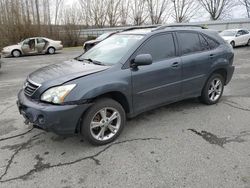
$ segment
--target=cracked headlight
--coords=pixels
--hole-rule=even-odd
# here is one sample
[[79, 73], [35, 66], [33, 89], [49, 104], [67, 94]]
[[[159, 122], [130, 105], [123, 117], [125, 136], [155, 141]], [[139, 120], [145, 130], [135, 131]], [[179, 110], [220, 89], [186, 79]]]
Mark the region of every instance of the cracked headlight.
[[41, 99], [42, 101], [49, 102], [57, 104], [59, 104], [63, 103], [65, 98], [69, 93], [76, 85], [77, 84], [71, 84], [69, 85], [59, 86], [51, 88], [47, 90], [42, 94]]

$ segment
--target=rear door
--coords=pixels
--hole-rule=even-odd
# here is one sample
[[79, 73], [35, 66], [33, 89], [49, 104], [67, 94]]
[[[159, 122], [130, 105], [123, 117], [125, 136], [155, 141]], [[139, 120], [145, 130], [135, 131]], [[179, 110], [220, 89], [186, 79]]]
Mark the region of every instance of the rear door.
[[42, 53], [45, 48], [45, 40], [44, 39], [39, 37], [40, 38], [36, 38], [36, 49], [38, 53]]
[[133, 59], [136, 55], [143, 54], [151, 54], [153, 60], [153, 64], [145, 66], [140, 66], [136, 69], [131, 69], [132, 76], [133, 94], [133, 104], [135, 112], [139, 112], [144, 111], [149, 108], [172, 101], [181, 96], [181, 67], [180, 58], [176, 56], [175, 39], [173, 33], [165, 33], [156, 35], [147, 40], [137, 51], [133, 56]]
[[237, 39], [236, 40], [238, 41], [238, 45], [243, 45], [247, 44], [248, 41], [248, 37], [247, 32], [243, 30], [239, 30], [237, 33], [236, 37]]
[[[219, 45], [216, 43], [212, 44], [213, 40], [204, 36], [204, 35], [198, 32], [190, 31], [181, 31], [177, 33], [178, 39], [179, 44], [181, 52], [181, 58], [183, 70], [182, 75], [182, 93], [184, 98], [193, 97], [197, 96], [200, 94], [207, 76], [207, 72], [209, 71], [214, 58], [216, 58], [216, 53], [210, 49], [215, 48]], [[210, 45], [215, 45], [210, 47], [209, 43], [206, 39], [212, 40]]]

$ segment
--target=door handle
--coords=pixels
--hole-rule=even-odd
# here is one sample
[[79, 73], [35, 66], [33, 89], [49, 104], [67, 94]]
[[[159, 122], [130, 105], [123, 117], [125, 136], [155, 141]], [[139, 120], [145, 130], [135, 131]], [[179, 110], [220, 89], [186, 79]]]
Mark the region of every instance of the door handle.
[[210, 54], [209, 57], [212, 58], [216, 55], [213, 54]]
[[171, 67], [175, 68], [179, 67], [179, 62], [176, 62], [172, 63]]

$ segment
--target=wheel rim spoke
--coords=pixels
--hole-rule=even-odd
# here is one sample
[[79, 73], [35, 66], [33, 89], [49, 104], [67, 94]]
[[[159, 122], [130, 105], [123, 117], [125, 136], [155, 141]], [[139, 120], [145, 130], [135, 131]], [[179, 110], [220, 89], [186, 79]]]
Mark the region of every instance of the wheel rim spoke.
[[101, 139], [102, 140], [104, 136], [105, 128], [103, 126], [97, 136], [97, 138]]
[[105, 107], [104, 109], [100, 111], [100, 116], [101, 114], [102, 119], [106, 119], [107, 118], [107, 114], [106, 113], [107, 109]]
[[114, 113], [110, 116], [109, 121], [110, 122], [111, 122], [117, 118], [117, 112], [112, 112]]
[[91, 128], [93, 129], [101, 126], [103, 124], [100, 122], [96, 122], [92, 121], [91, 124]]
[[111, 132], [114, 133], [116, 132], [117, 128], [114, 126], [110, 124], [108, 127]]

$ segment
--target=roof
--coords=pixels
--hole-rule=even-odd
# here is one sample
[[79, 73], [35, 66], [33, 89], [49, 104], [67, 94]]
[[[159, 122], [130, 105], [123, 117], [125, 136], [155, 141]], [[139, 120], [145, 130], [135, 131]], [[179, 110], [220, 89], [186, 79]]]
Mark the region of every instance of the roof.
[[169, 27], [162, 27], [161, 25], [162, 28], [159, 27], [155, 28], [138, 29], [137, 29], [126, 31], [121, 31], [120, 34], [126, 34], [143, 35], [147, 35], [147, 34], [159, 32], [164, 31], [188, 31], [186, 30], [195, 31], [201, 31], [199, 32], [208, 31], [212, 31], [214, 30], [206, 29], [202, 29], [198, 27], [171, 27], [173, 26]]
[[146, 28], [144, 29], [137, 29], [125, 31], [123, 31], [120, 33], [127, 34], [133, 34], [144, 35], [153, 31], [155, 29], [153, 28]]

